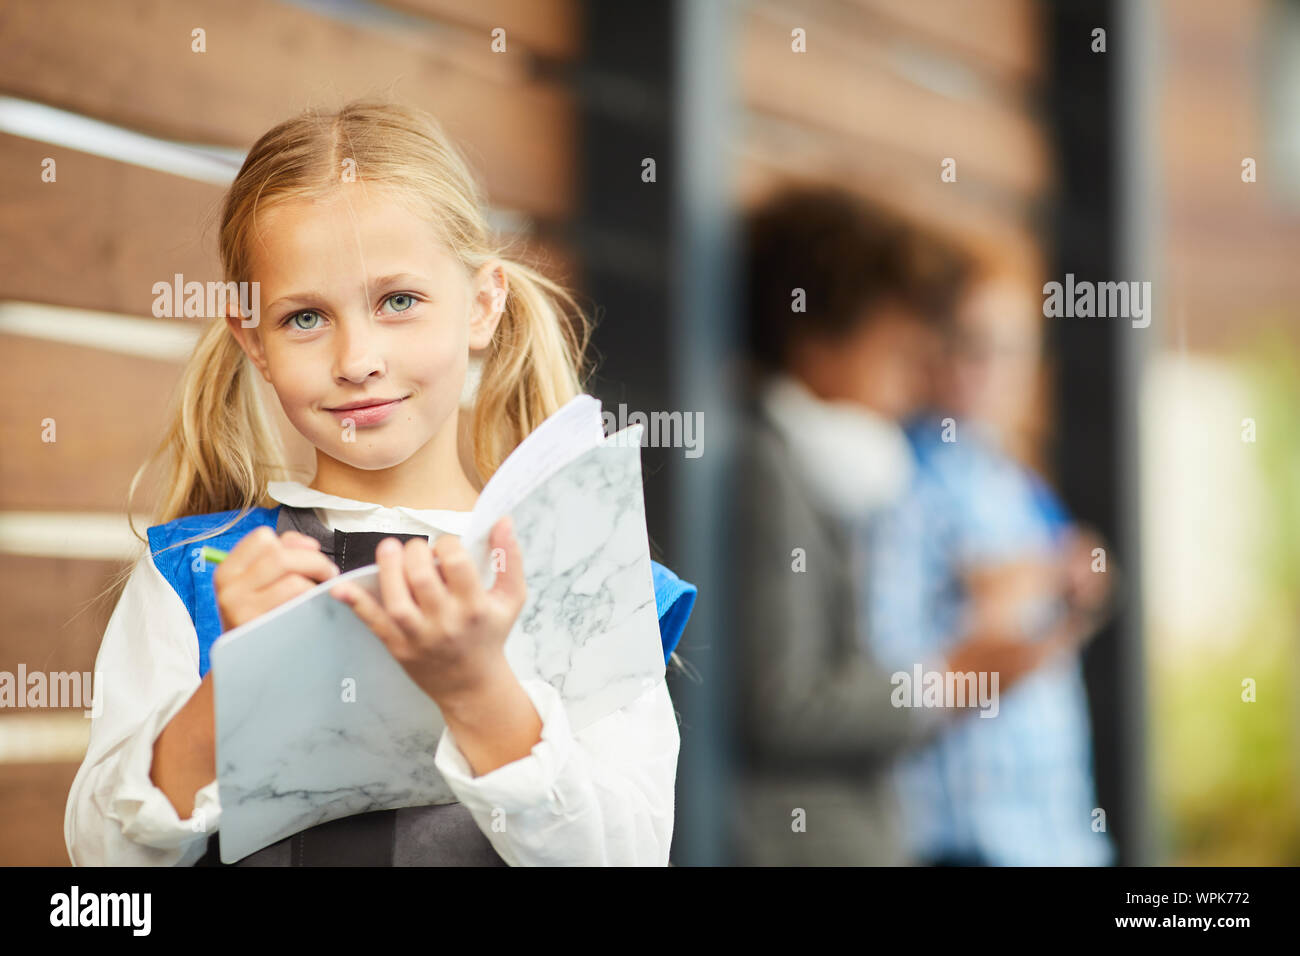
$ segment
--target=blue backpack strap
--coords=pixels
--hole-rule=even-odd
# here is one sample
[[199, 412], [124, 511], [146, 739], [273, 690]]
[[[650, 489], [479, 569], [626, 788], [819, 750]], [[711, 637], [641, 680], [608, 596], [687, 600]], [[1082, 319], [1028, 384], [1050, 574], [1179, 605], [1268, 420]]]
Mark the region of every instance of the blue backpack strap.
[[651, 560], [656, 601], [665, 660], [666, 664], [680, 639], [692, 610], [697, 596], [697, 589], [695, 585], [681, 579], [671, 569]]
[[262, 526], [275, 527], [280, 509], [278, 505], [273, 508], [254, 508], [230, 528], [220, 534], [177, 547], [171, 545], [222, 526], [239, 514], [236, 510], [184, 517], [148, 529], [148, 538], [155, 566], [171, 585], [189, 612], [196, 631], [199, 648], [199, 675], [204, 678], [210, 666], [209, 655], [210, 648], [222, 631], [212, 579], [214, 566], [199, 558], [199, 549], [206, 546], [228, 551], [248, 534]]

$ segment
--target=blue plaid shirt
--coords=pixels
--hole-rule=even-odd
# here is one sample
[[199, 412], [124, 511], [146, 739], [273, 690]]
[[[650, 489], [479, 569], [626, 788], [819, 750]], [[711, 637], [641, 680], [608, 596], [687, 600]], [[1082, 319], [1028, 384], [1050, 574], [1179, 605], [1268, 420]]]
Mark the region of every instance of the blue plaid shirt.
[[[999, 711], [993, 719], [961, 714], [934, 742], [900, 761], [894, 774], [902, 803], [905, 841], [916, 858], [972, 857], [993, 865], [1107, 865], [1114, 853], [1106, 832], [1093, 832], [1094, 793], [1087, 699], [1078, 657], [1073, 656], [1024, 678], [1012, 690], [999, 694]], [[964, 565], [1024, 558], [1052, 547], [1070, 518], [1042, 480], [980, 438], [972, 424], [958, 423], [957, 442], [944, 443], [938, 420], [926, 420], [909, 429], [918, 464], [915, 480], [900, 501], [873, 519], [859, 544], [868, 552], [870, 573], [863, 583], [864, 641], [885, 666], [910, 673], [917, 662], [928, 668], [954, 646], [966, 602], [957, 569]]]

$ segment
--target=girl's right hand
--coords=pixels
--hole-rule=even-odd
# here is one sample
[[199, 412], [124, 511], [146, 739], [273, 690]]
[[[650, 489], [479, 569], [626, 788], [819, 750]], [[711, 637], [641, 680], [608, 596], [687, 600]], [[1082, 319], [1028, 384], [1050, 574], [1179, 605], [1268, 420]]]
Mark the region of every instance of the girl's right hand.
[[294, 597], [339, 574], [339, 568], [320, 551], [320, 543], [314, 538], [296, 531], [288, 531], [278, 536], [269, 526], [264, 526], [243, 537], [216, 568], [213, 581], [223, 633], [254, 619]]

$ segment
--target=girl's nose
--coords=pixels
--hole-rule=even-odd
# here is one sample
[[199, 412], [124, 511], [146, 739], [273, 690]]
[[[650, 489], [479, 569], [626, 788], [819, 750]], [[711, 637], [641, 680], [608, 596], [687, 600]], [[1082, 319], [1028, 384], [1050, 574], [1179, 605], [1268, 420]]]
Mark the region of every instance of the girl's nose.
[[359, 319], [343, 319], [336, 337], [335, 378], [360, 383], [376, 372], [384, 371], [384, 363], [379, 347], [379, 338], [368, 319], [363, 317]]

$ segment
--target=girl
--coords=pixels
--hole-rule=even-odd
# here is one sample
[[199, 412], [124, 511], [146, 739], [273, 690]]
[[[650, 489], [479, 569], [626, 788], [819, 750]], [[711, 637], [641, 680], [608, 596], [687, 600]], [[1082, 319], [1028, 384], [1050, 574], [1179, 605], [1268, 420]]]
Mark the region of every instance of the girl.
[[[308, 113], [274, 127], [253, 146], [224, 202], [219, 247], [227, 282], [257, 282], [252, 315], [235, 305], [203, 335], [184, 376], [174, 423], [162, 448], [170, 466], [156, 525], [148, 529], [149, 551], [132, 567], [97, 656], [106, 698], [66, 805], [65, 838], [73, 864], [186, 865], [218, 862], [220, 826], [209, 649], [217, 636], [352, 568], [378, 562], [382, 600], [343, 584], [330, 591], [368, 625], [441, 710], [446, 724], [435, 757], [458, 802], [361, 814], [311, 828], [240, 860], [241, 865], [373, 864], [667, 864], [673, 822], [678, 730], [665, 682], [578, 733], [571, 732], [557, 691], [543, 680], [518, 680], [507, 664], [503, 645], [526, 599], [522, 560], [507, 517], [494, 527], [489, 544], [505, 553], [505, 571], [485, 590], [458, 539], [483, 484], [528, 433], [579, 391], [588, 326], [564, 289], [493, 249], [476, 181], [432, 116], [382, 102], [356, 102], [331, 115]], [[317, 468], [310, 486], [287, 480], [287, 458], [260, 398], [256, 373], [272, 386], [289, 421], [314, 447]], [[670, 655], [692, 610], [695, 588], [653, 563], [661, 642]], [[201, 543], [230, 551], [216, 570], [193, 557]], [[472, 354], [481, 369], [476, 388], [466, 384]]]

